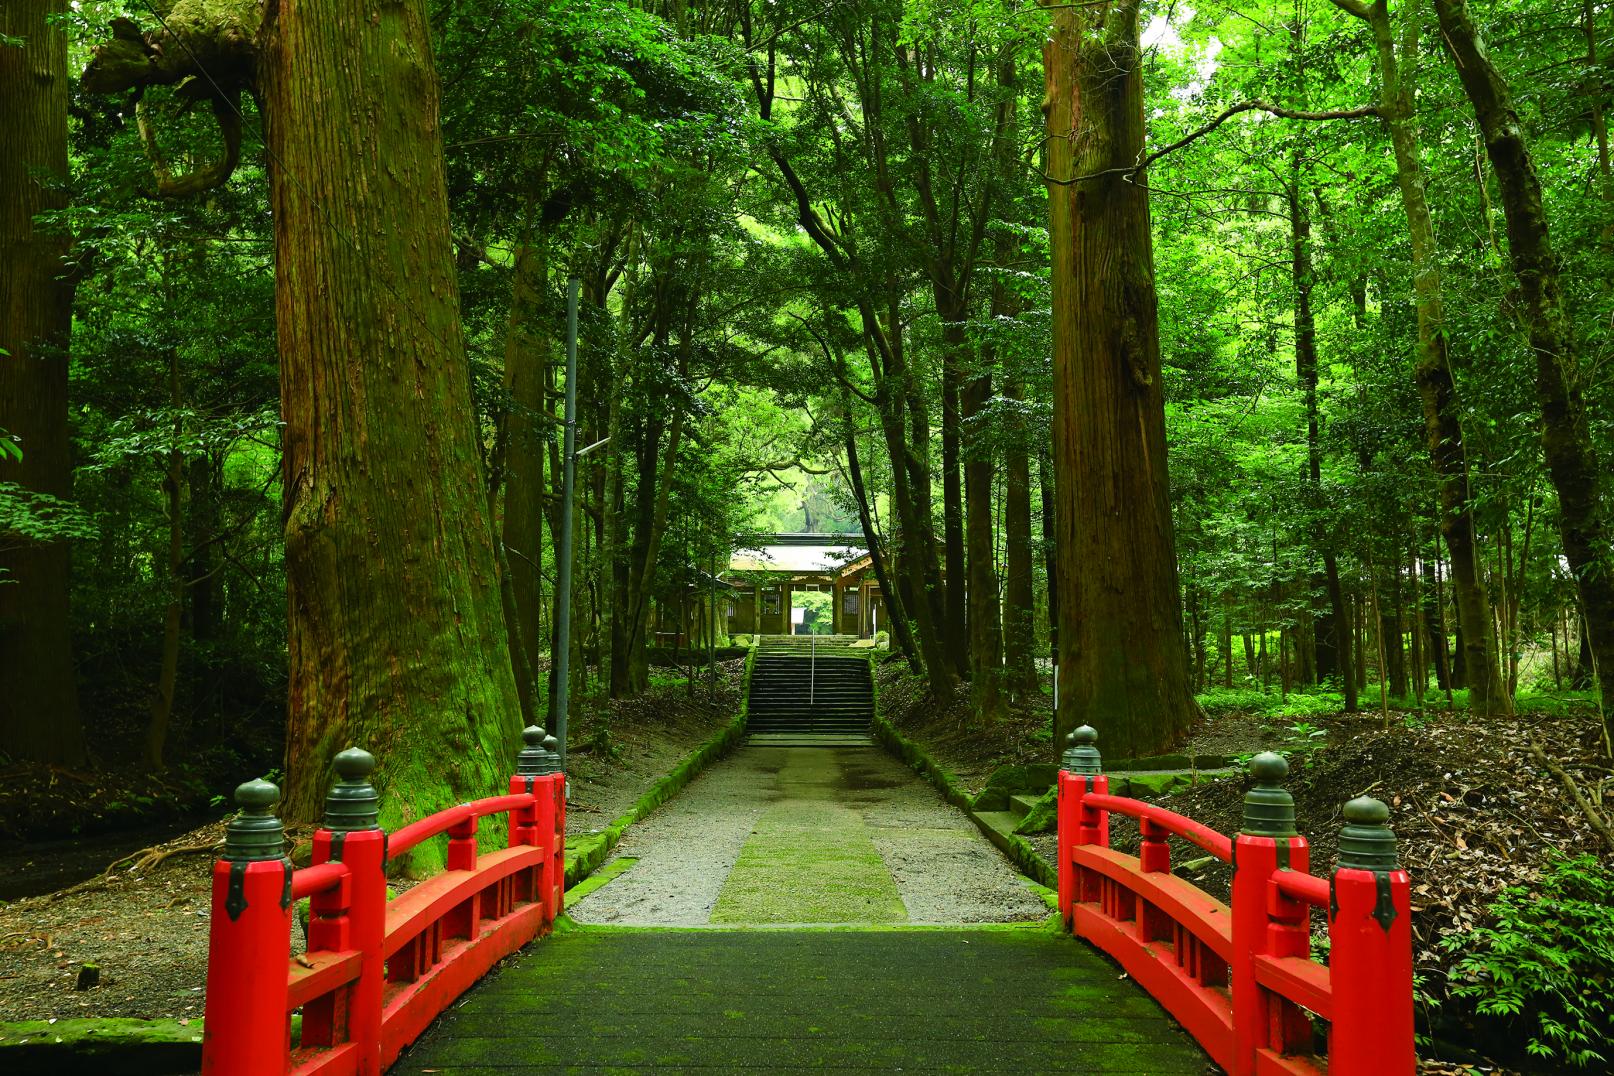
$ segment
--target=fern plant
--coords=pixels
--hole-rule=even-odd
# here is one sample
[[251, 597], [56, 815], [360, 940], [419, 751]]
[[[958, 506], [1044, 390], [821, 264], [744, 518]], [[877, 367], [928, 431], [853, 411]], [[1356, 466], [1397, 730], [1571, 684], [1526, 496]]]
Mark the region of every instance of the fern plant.
[[1463, 954], [1454, 967], [1452, 996], [1472, 1002], [1477, 1013], [1520, 1021], [1529, 1037], [1525, 1050], [1534, 1057], [1578, 1068], [1606, 1067], [1614, 1038], [1614, 1006], [1609, 993], [1614, 981], [1614, 874], [1590, 854], [1553, 860], [1537, 885], [1508, 887], [1490, 907], [1493, 923], [1444, 938], [1443, 947]]

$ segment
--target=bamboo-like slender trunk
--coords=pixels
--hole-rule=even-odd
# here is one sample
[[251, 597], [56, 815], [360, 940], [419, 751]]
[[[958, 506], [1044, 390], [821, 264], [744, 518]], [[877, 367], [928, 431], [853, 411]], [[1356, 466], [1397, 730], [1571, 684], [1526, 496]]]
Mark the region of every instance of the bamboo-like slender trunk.
[[1418, 336], [1414, 377], [1423, 407], [1426, 438], [1438, 483], [1442, 528], [1451, 558], [1452, 585], [1465, 648], [1464, 665], [1470, 689], [1470, 709], [1483, 716], [1509, 708], [1498, 670], [1489, 604], [1480, 575], [1470, 482], [1445, 320], [1441, 270], [1417, 134], [1413, 78], [1421, 25], [1416, 2], [1397, 11], [1401, 22], [1398, 41], [1386, 0], [1334, 0], [1336, 5], [1364, 20], [1372, 31], [1381, 86], [1380, 115], [1389, 135], [1396, 166], [1396, 177], [1409, 230]]
[[[1473, 107], [1497, 178], [1507, 228], [1509, 255], [1518, 282], [1531, 350], [1534, 356], [1542, 441], [1549, 474], [1559, 499], [1559, 536], [1580, 596], [1603, 699], [1614, 699], [1614, 528], [1608, 516], [1610, 489], [1589, 430], [1584, 384], [1573, 328], [1564, 308], [1558, 258], [1553, 247], [1539, 177], [1509, 87], [1489, 55], [1464, 0], [1434, 0], [1444, 41], [1456, 61], [1459, 78]], [[1606, 130], [1599, 143], [1600, 160], [1607, 161]]]

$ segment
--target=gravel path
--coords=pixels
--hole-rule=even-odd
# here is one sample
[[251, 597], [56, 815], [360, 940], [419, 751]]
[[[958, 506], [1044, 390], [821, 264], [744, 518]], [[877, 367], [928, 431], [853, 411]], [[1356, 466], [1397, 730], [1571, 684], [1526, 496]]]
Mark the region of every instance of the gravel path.
[[1034, 921], [1047, 915], [1047, 907], [965, 817], [899, 763], [879, 748], [746, 747], [708, 771], [671, 802], [627, 832], [615, 855], [639, 860], [632, 869], [579, 901], [568, 913], [581, 922], [667, 926], [845, 922], [943, 924]]

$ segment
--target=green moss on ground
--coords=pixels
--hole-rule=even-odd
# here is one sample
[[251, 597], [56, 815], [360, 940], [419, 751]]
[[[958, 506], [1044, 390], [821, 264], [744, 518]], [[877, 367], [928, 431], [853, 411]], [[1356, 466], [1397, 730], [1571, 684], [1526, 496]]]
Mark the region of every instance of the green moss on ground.
[[146, 1020], [123, 1018], [44, 1020], [0, 1023], [0, 1071], [10, 1076], [70, 1076], [77, 1073], [126, 1076], [194, 1071], [199, 1067], [202, 1036], [202, 1021]]
[[1014, 830], [1018, 834], [1038, 834], [1051, 831], [1057, 827], [1057, 790], [1050, 789], [1040, 797]]
[[860, 813], [837, 802], [841, 795], [838, 766], [830, 752], [795, 753], [781, 775], [781, 786], [791, 789], [790, 797], [770, 807], [759, 819], [723, 885], [710, 919], [713, 924], [807, 923], [893, 923], [906, 921], [906, 907]]

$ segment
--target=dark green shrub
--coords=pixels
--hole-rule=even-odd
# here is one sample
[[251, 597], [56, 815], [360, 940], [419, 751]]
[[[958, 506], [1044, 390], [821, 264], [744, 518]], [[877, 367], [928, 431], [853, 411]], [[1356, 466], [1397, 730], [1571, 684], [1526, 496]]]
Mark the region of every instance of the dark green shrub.
[[1525, 1048], [1532, 1056], [1581, 1068], [1608, 1066], [1609, 1043], [1614, 1041], [1614, 1011], [1609, 992], [1614, 983], [1614, 874], [1590, 854], [1554, 860], [1536, 885], [1508, 887], [1489, 909], [1493, 923], [1444, 938], [1443, 947], [1463, 954], [1453, 969], [1452, 997], [1470, 1001], [1477, 1013], [1515, 1021], [1530, 1038]]

